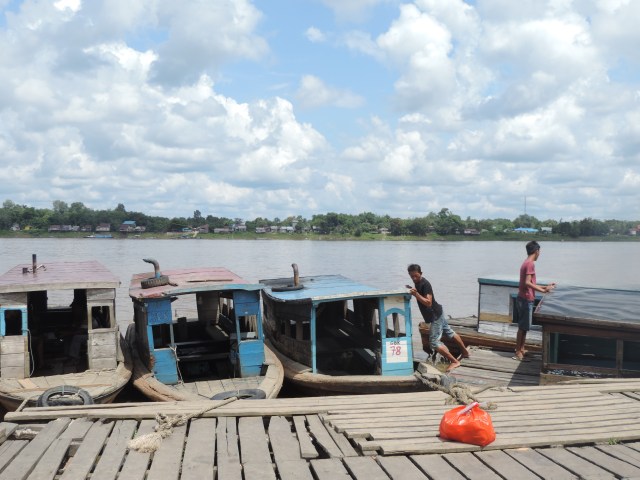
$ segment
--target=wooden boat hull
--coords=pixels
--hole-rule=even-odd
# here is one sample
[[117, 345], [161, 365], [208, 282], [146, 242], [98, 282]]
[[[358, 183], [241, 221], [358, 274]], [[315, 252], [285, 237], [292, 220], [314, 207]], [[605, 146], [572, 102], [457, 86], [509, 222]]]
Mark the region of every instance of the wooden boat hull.
[[[69, 385], [79, 387], [87, 391], [95, 404], [103, 404], [112, 403], [118, 395], [129, 382], [132, 376], [132, 361], [129, 350], [125, 344], [125, 339], [120, 336], [120, 350], [123, 356], [123, 360], [119, 362], [116, 368], [111, 371], [107, 370], [97, 371], [90, 370], [80, 373], [75, 373], [41, 378], [48, 378], [47, 382], [38, 382], [38, 377], [27, 379], [32, 383], [36, 382], [49, 384], [46, 388], [24, 388], [18, 391], [10, 391], [5, 382], [0, 380], [0, 404], [6, 411], [13, 411], [23, 408], [36, 406], [37, 399], [45, 390], [58, 386]], [[111, 380], [111, 387], [107, 384], [102, 384], [100, 378]]]
[[[201, 401], [208, 398], [184, 388], [177, 388], [163, 383], [156, 379], [152, 372], [142, 362], [135, 347], [135, 329], [132, 323], [127, 330], [126, 342], [132, 359], [133, 369], [132, 382], [135, 388], [152, 401], [161, 401], [165, 402], [178, 401]], [[283, 365], [273, 351], [265, 345], [265, 364], [267, 368], [263, 379], [257, 387], [265, 392], [267, 398], [277, 398], [284, 381], [284, 372]], [[225, 390], [221, 390], [214, 393], [220, 393]]]
[[285, 381], [301, 393], [313, 396], [369, 394], [380, 393], [401, 393], [419, 391], [424, 391], [426, 388], [422, 381], [415, 375], [395, 376], [365, 375], [355, 375], [335, 376], [309, 372], [309, 367], [293, 360], [282, 354], [267, 341], [266, 342], [283, 365]]
[[[466, 346], [475, 346], [488, 348], [499, 351], [514, 352], [516, 342], [515, 338], [509, 338], [501, 336], [478, 332], [476, 329], [462, 326], [457, 326], [451, 322], [451, 325], [454, 330], [461, 338]], [[430, 354], [432, 353], [429, 343], [429, 335], [430, 325], [422, 321], [419, 325], [419, 330], [424, 351]], [[543, 350], [540, 343], [527, 340], [526, 349], [533, 353], [539, 353]], [[443, 337], [442, 341], [454, 355], [460, 354], [458, 347], [453, 341]]]

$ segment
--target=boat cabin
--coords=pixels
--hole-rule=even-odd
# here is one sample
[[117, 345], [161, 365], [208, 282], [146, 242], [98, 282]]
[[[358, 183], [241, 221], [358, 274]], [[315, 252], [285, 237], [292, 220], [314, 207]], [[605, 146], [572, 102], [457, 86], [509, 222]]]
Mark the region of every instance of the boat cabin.
[[0, 277], [0, 377], [17, 379], [82, 372], [88, 369], [115, 369], [117, 365], [119, 338], [115, 317], [115, 294], [120, 282], [107, 268], [95, 261], [37, 263], [34, 256], [33, 263], [18, 265]]
[[[480, 333], [515, 339], [518, 327], [517, 320], [515, 316], [515, 304], [518, 293], [519, 282], [518, 277], [498, 276], [483, 278], [478, 278], [479, 289], [478, 302], [477, 329]], [[527, 342], [540, 343], [542, 339], [542, 328], [533, 318], [532, 326], [527, 336]], [[542, 300], [542, 295], [536, 292], [535, 306]], [[547, 283], [538, 281], [541, 286]]]
[[598, 378], [605, 377], [640, 377], [640, 290], [609, 289], [573, 286], [560, 284], [541, 301], [533, 315], [536, 322], [543, 327], [543, 353], [541, 383], [552, 383], [577, 376]]
[[250, 284], [225, 268], [194, 268], [165, 271], [160, 274], [156, 268], [156, 274], [144, 273], [133, 275], [130, 287], [130, 296], [133, 302], [136, 341], [133, 347], [143, 363], [158, 381], [168, 385], [184, 382], [224, 378], [257, 376], [262, 374], [265, 358], [260, 306], [260, 284]]
[[291, 279], [260, 280], [266, 286], [262, 293], [266, 335], [273, 343], [276, 350], [291, 359], [309, 367], [311, 372], [335, 375], [412, 375], [414, 371], [412, 347], [412, 330], [410, 300], [411, 296], [404, 290], [382, 290], [358, 283], [339, 275], [300, 277], [298, 286], [290, 286]]

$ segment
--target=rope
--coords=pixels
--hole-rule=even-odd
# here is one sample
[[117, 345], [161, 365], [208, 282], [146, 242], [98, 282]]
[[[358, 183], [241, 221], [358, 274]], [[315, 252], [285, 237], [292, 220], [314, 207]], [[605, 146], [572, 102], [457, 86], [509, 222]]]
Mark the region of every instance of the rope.
[[446, 401], [445, 404], [449, 405], [456, 404], [468, 405], [473, 402], [477, 402], [486, 410], [496, 410], [498, 405], [494, 402], [485, 402], [481, 403], [473, 394], [467, 385], [456, 383], [452, 383], [449, 387], [428, 379], [422, 374], [416, 372], [416, 375], [422, 382], [433, 390], [438, 390], [450, 396]]
[[185, 424], [192, 418], [198, 417], [211, 410], [221, 407], [238, 399], [240, 397], [234, 396], [213, 405], [205, 408], [196, 413], [181, 415], [170, 417], [162, 413], [157, 413], [155, 418], [157, 423], [153, 432], [134, 438], [128, 442], [128, 449], [146, 453], [154, 453], [160, 446], [163, 439], [169, 436], [173, 433], [173, 427]]
[[184, 386], [184, 382], [183, 379], [179, 365], [179, 359], [177, 353], [177, 346], [173, 346], [169, 345], [169, 347], [173, 354], [176, 362], [176, 367], [179, 378], [179, 383]]

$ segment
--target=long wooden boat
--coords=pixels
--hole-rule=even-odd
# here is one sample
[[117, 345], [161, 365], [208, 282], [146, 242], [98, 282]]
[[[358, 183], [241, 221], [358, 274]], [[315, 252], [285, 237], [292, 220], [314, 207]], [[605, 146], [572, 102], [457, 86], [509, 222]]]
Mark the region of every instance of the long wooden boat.
[[[493, 276], [488, 278], [478, 278], [479, 289], [478, 296], [478, 310], [476, 316], [461, 318], [451, 318], [447, 321], [460, 336], [466, 345], [484, 347], [499, 351], [514, 352], [518, 325], [514, 315], [514, 307], [518, 292], [518, 279], [511, 278], [506, 276]], [[534, 353], [540, 353], [542, 349], [542, 327], [534, 318], [531, 330], [527, 333], [526, 349]], [[429, 325], [421, 321], [419, 328], [424, 351], [432, 354], [429, 344]], [[459, 354], [457, 345], [443, 337], [443, 341], [454, 354]], [[543, 295], [537, 294], [535, 303], [536, 307], [542, 299]], [[539, 282], [542, 286], [547, 283]]]
[[573, 286], [561, 284], [545, 296], [536, 309], [533, 317], [543, 328], [543, 345], [541, 375], [541, 384], [553, 383], [580, 378], [640, 377], [640, 290]]
[[260, 292], [262, 285], [249, 283], [225, 268], [207, 267], [176, 269], [161, 273], [156, 260], [144, 259], [154, 265], [154, 271], [133, 275], [129, 291], [134, 306], [134, 324], [127, 330], [127, 342], [131, 350], [134, 366], [133, 383], [144, 395], [155, 401], [221, 399], [238, 393], [245, 398], [276, 398], [283, 384], [283, 366], [277, 357], [264, 342], [260, 305]]
[[416, 366], [413, 359], [410, 296], [405, 289], [383, 290], [361, 284], [340, 275], [328, 275], [299, 277], [294, 263], [294, 279], [284, 278], [261, 280], [265, 287], [262, 291], [265, 334], [284, 366], [285, 379], [302, 392], [314, 395], [404, 392], [425, 389], [424, 385], [414, 374]]
[[0, 403], [8, 412], [26, 405], [52, 405], [57, 402], [70, 403], [107, 403], [112, 401], [128, 382], [131, 376], [131, 365], [123, 346], [115, 316], [115, 303], [116, 289], [120, 283], [117, 277], [97, 261], [78, 261], [38, 263], [34, 254], [31, 264], [17, 265], [0, 277]]

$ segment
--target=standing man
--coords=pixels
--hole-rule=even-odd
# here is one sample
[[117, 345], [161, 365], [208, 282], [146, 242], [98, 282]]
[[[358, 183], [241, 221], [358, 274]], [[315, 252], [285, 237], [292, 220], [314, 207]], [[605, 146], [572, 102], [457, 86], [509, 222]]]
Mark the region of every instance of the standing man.
[[535, 241], [531, 241], [526, 244], [527, 257], [520, 267], [519, 282], [519, 289], [516, 301], [516, 317], [518, 321], [518, 328], [514, 360], [523, 360], [526, 350], [524, 349], [527, 333], [531, 327], [535, 296], [535, 292], [548, 293], [554, 288], [556, 284], [552, 283], [546, 286], [540, 286], [536, 284], [535, 263], [539, 257], [540, 253], [540, 245]]
[[413, 289], [408, 284], [409, 293], [416, 298], [419, 308], [425, 322], [430, 324], [429, 339], [429, 343], [432, 350], [437, 352], [448, 360], [450, 364], [447, 369], [447, 372], [452, 370], [460, 366], [460, 361], [452, 355], [447, 347], [440, 341], [443, 334], [448, 338], [452, 338], [461, 350], [461, 358], [469, 358], [469, 352], [465, 346], [460, 336], [453, 331], [448, 324], [445, 318], [442, 306], [436, 302], [431, 284], [427, 279], [422, 276], [421, 266], [414, 264], [410, 264], [407, 269], [410, 277], [414, 283]]

